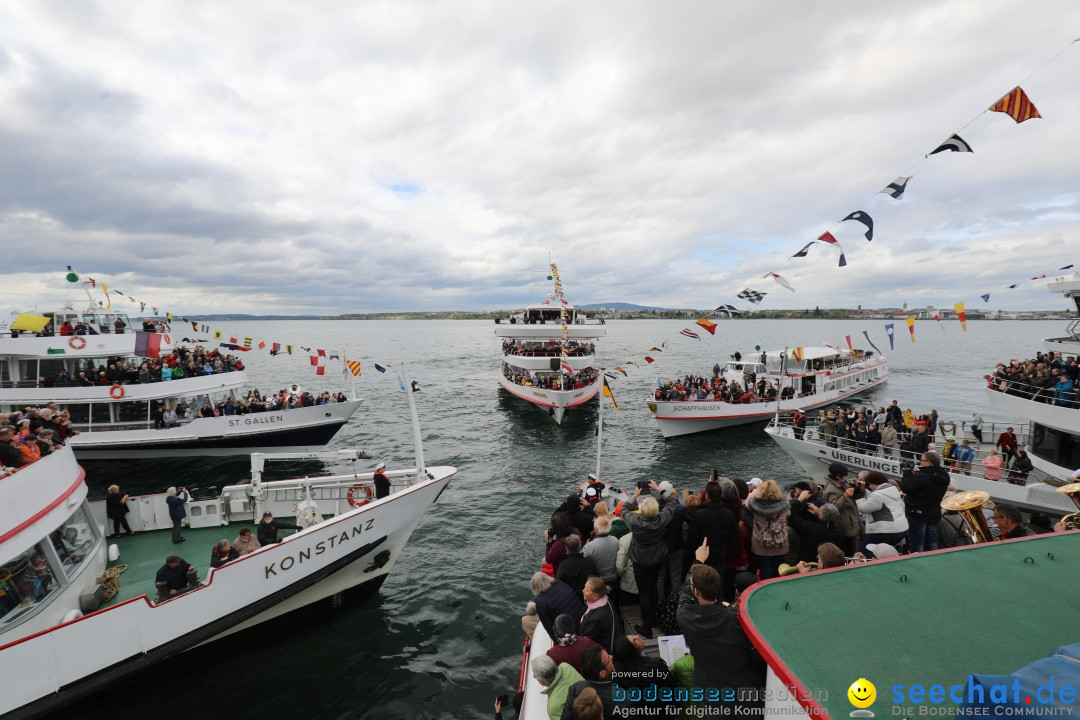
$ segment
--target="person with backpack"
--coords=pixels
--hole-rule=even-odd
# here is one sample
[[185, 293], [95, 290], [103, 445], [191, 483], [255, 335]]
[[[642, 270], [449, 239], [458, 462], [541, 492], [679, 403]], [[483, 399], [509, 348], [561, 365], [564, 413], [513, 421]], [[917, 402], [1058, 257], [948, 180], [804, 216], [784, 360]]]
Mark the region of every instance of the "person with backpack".
[[761, 581], [775, 576], [789, 549], [787, 519], [790, 514], [789, 502], [783, 495], [777, 483], [771, 479], [765, 481], [751, 492], [747, 499], [746, 506], [753, 518], [753, 526], [751, 534], [751, 549]]

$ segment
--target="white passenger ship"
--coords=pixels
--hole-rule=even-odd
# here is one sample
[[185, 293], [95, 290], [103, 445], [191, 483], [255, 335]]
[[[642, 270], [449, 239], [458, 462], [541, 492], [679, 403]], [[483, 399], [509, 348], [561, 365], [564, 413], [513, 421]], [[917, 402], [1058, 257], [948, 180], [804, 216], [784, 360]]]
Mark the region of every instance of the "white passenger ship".
[[[842, 352], [831, 347], [804, 347], [799, 360], [789, 351], [764, 352], [753, 359], [743, 358], [727, 362], [721, 371], [720, 378], [741, 388], [747, 383], [767, 383], [776, 393], [775, 399], [764, 400], [754, 396], [753, 401], [736, 403], [711, 399], [691, 400], [664, 400], [659, 386], [647, 402], [665, 439], [678, 436], [756, 422], [769, 421], [777, 411], [791, 412], [797, 409], [804, 411], [834, 403], [868, 390], [885, 382], [890, 373], [886, 359], [869, 351]], [[713, 397], [710, 387], [707, 398]]]
[[[1013, 383], [1004, 392], [988, 387], [986, 391], [989, 402], [994, 408], [1031, 421], [1031, 435], [1027, 448], [1034, 467], [1053, 477], [1068, 478], [1080, 465], [1080, 405], [1078, 388], [1074, 388], [1071, 404], [1055, 404], [1052, 392], [1039, 392], [1037, 388], [1020, 386]], [[1071, 277], [1062, 277], [1049, 281], [1048, 288], [1051, 292], [1061, 293], [1072, 302], [1076, 315], [1070, 322], [1065, 336], [1045, 339], [1044, 348], [1062, 355], [1063, 359], [1080, 358], [1080, 273], [1073, 273]]]
[[[562, 320], [562, 307], [547, 301], [511, 316], [507, 322], [497, 318], [495, 335], [503, 340], [501, 365], [497, 380], [505, 390], [516, 397], [548, 410], [559, 425], [569, 409], [583, 404], [595, 397], [602, 384], [600, 373], [595, 367], [595, 340], [606, 336], [606, 327], [601, 320], [592, 320], [568, 304], [564, 335]], [[563, 357], [564, 342], [567, 353]]]
[[[357, 410], [362, 401], [356, 398], [322, 405], [299, 406], [284, 410], [237, 415], [198, 416], [204, 406], [243, 399], [250, 386], [247, 374], [240, 369], [152, 382], [101, 384], [99, 370], [121, 361], [139, 367], [145, 360], [136, 354], [136, 329], [126, 312], [101, 309], [92, 302], [82, 311], [70, 304], [61, 309], [42, 313], [51, 319], [51, 329], [42, 333], [0, 331], [0, 412], [11, 412], [55, 403], [57, 411], [67, 409], [73, 427], [80, 433], [67, 440], [81, 460], [199, 456], [227, 456], [269, 451], [302, 452], [324, 447]], [[173, 331], [155, 333], [163, 357], [184, 345]], [[177, 413], [176, 427], [161, 427], [159, 410], [167, 408]], [[75, 327], [81, 320], [85, 334], [60, 335], [60, 327], [66, 322]], [[91, 384], [80, 385], [80, 373], [86, 373]], [[126, 326], [120, 334], [114, 332], [118, 320]]]
[[[26, 718], [43, 714], [174, 655], [327, 598], [336, 602], [375, 593], [392, 569], [416, 526], [456, 473], [455, 467], [425, 467], [414, 413], [414, 439], [418, 468], [387, 472], [391, 494], [377, 500], [372, 472], [355, 469], [339, 475], [267, 482], [260, 480], [265, 456], [252, 455], [252, 481], [188, 501], [184, 545], [171, 543], [171, 522], [164, 494], [128, 498], [128, 522], [137, 534], [109, 540], [104, 502], [88, 502], [84, 474], [69, 447], [0, 478], [0, 660], [4, 678], [0, 718]], [[276, 544], [268, 544], [216, 568], [209, 568], [212, 547], [223, 538], [232, 541], [243, 525], [254, 530], [266, 510], [300, 528]], [[157, 572], [174, 553], [194, 567], [179, 594], [171, 595], [157, 580]], [[342, 461], [365, 457], [353, 450], [333, 454]], [[322, 457], [330, 453], [307, 453], [288, 457]]]

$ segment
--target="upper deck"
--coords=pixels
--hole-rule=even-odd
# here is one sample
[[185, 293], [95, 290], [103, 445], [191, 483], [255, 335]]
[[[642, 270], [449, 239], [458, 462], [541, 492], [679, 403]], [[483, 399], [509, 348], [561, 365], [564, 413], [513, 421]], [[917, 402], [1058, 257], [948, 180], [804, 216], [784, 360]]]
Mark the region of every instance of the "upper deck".
[[[496, 318], [495, 336], [518, 339], [541, 339], [562, 338], [562, 307], [546, 302], [542, 304], [529, 307], [519, 313], [512, 314], [509, 319]], [[582, 312], [577, 311], [573, 306], [566, 305], [566, 339], [590, 339], [604, 337], [606, 333], [606, 326], [602, 318], [589, 318]]]

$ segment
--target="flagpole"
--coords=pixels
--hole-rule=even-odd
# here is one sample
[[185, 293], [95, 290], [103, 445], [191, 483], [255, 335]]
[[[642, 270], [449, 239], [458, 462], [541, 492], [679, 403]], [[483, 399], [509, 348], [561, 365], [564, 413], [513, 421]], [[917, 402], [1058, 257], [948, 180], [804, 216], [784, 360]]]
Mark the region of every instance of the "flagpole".
[[408, 400], [417, 472], [418, 476], [422, 476], [426, 474], [426, 468], [419, 421], [413, 393], [413, 385], [406, 366], [402, 363], [402, 371], [404, 374], [405, 386], [405, 390]]
[[780, 412], [783, 382], [786, 373], [786, 369], [788, 353], [788, 347], [785, 346], [781, 358], [780, 371], [780, 375], [777, 388], [777, 395], [775, 416], [774, 423], [778, 430], [780, 426]]
[[598, 479], [602, 479], [601, 470], [602, 437], [603, 427], [603, 409], [604, 405], [603, 396], [603, 389], [606, 384], [606, 380], [603, 374], [606, 369], [600, 368], [601, 378], [601, 387], [599, 392], [600, 396], [598, 401], [599, 407], [596, 456], [596, 475]]

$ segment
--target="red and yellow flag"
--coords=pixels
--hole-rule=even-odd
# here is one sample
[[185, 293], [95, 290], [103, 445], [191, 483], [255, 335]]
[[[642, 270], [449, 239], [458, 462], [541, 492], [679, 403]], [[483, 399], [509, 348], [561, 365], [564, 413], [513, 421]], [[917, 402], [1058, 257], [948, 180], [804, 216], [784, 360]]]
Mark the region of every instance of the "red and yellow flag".
[[911, 342], [914, 343], [915, 341], [915, 332], [914, 328], [915, 322], [915, 318], [910, 316], [906, 318], [906, 322], [909, 330]]
[[797, 361], [801, 362], [804, 358], [804, 347], [795, 347], [792, 352], [792, 358]]
[[965, 306], [964, 302], [959, 302], [954, 305], [958, 320], [961, 324], [963, 332], [966, 332], [966, 317]]
[[614, 408], [617, 412], [619, 408], [614, 397], [605, 377], [604, 379], [603, 377], [602, 395], [608, 397], [611, 401]]
[[1004, 96], [996, 103], [989, 108], [989, 111], [1002, 112], [1011, 116], [1017, 124], [1029, 119], [1042, 117], [1021, 87], [1016, 87]]
[[709, 320], [708, 318], [703, 317], [695, 323], [707, 331], [712, 335], [715, 335], [715, 332], [717, 325]]

